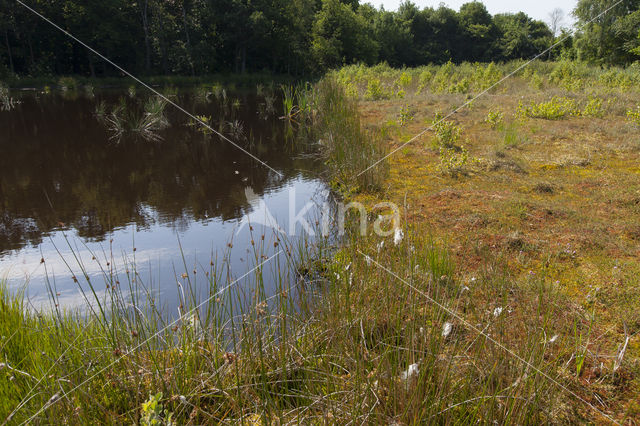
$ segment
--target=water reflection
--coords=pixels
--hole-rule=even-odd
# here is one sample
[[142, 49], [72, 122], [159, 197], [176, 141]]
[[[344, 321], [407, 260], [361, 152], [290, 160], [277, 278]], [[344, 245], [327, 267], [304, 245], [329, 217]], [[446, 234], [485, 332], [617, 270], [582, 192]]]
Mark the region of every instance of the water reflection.
[[[0, 276], [5, 275], [16, 285], [27, 276], [31, 279], [31, 293], [43, 296], [45, 272], [56, 275], [60, 286], [71, 289], [68, 267], [53, 258], [70, 254], [68, 238], [84, 256], [93, 251], [115, 250], [123, 252], [135, 246], [139, 257], [155, 262], [155, 273], [167, 274], [173, 270], [166, 267], [179, 258], [178, 237], [188, 257], [200, 253], [200, 260], [226, 245], [243, 217], [255, 209], [255, 200], [247, 199], [247, 189], [267, 203], [271, 212], [288, 208], [289, 191], [296, 188], [299, 205], [320, 193], [325, 186], [315, 178], [318, 165], [308, 154], [308, 147], [286, 141], [287, 127], [276, 116], [271, 95], [260, 97], [250, 93], [206, 95], [196, 92], [171, 94], [179, 105], [211, 121], [213, 127], [227, 134], [283, 175], [276, 174], [217, 137], [190, 124], [189, 118], [168, 106], [165, 111], [168, 127], [157, 130], [158, 139], [152, 142], [124, 134], [116, 139], [96, 115], [96, 108], [111, 111], [124, 103], [138, 116], [146, 101], [138, 94], [96, 91], [94, 95], [23, 95], [14, 111], [0, 111]], [[236, 255], [234, 263], [242, 269], [243, 254]], [[48, 260], [45, 266], [40, 263], [43, 256]]]

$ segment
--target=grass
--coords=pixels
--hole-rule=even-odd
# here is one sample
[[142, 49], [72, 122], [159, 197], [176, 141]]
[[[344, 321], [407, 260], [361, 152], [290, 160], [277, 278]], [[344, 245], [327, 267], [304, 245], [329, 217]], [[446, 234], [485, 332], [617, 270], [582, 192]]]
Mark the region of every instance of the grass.
[[[0, 304], [3, 368], [0, 372], [0, 419], [12, 414], [14, 423], [34, 418], [41, 423], [141, 422], [143, 418], [182, 423], [298, 423], [473, 424], [612, 423], [636, 424], [640, 416], [640, 361], [637, 242], [640, 198], [636, 192], [640, 144], [630, 111], [637, 109], [637, 68], [600, 70], [565, 62], [536, 64], [446, 120], [457, 137], [443, 137], [452, 157], [466, 152], [465, 173], [441, 173], [443, 154], [425, 139], [406, 146], [369, 173], [358, 173], [430, 125], [436, 111], [450, 111], [495, 80], [519, 64], [424, 67], [416, 70], [353, 66], [336, 71], [314, 86], [307, 137], [319, 141], [334, 185], [345, 198], [369, 204], [390, 200], [403, 207], [403, 233], [384, 238], [350, 232], [338, 248], [301, 246], [295, 256], [277, 259], [280, 289], [267, 301], [262, 288], [264, 268], [253, 273], [246, 284], [253, 292], [240, 312], [215, 299], [196, 312], [189, 288], [206, 284], [214, 295], [232, 282], [224, 264], [213, 264], [208, 271], [188, 271], [180, 279], [187, 296], [177, 327], [169, 326], [167, 316], [151, 305], [137, 304], [142, 313], [127, 308], [129, 280], [117, 286], [109, 273], [105, 278], [110, 303], [97, 304], [86, 315], [57, 311], [53, 291], [51, 312], [38, 314], [26, 309], [23, 297], [3, 291]], [[564, 116], [562, 120], [543, 120], [518, 114], [518, 104], [545, 103], [555, 97], [575, 100], [582, 114]], [[405, 95], [374, 98], [367, 94], [371, 80], [390, 93], [401, 89]], [[614, 99], [610, 107], [589, 106], [599, 114], [583, 114], [592, 99]], [[406, 108], [415, 117], [397, 126], [398, 112]], [[238, 293], [222, 292], [220, 300], [236, 300]], [[499, 108], [503, 118], [484, 121]], [[256, 264], [265, 252], [256, 247]]]
[[[364, 124], [384, 123], [396, 117], [398, 109], [409, 106], [416, 117], [403, 128], [390, 129], [389, 150], [403, 147], [389, 159], [389, 175], [380, 194], [354, 197], [371, 205], [386, 199], [406, 207], [406, 221], [410, 226], [427, 229], [435, 239], [441, 239], [456, 262], [455, 281], [464, 282], [497, 264], [513, 290], [534, 278], [557, 293], [552, 299], [562, 299], [570, 327], [559, 333], [554, 343], [565, 359], [551, 369], [561, 381], [588, 401], [600, 400], [598, 407], [620, 422], [637, 422], [640, 417], [640, 301], [629, 297], [637, 290], [636, 234], [633, 223], [640, 219], [633, 192], [639, 158], [637, 126], [634, 122], [640, 76], [639, 68], [601, 70], [576, 63], [536, 63], [474, 101], [473, 108], [461, 109], [412, 145], [403, 143], [430, 126], [435, 113], [452, 111], [481, 91], [480, 71], [490, 66], [464, 64], [396, 70], [384, 67], [347, 67], [335, 72], [344, 84], [357, 87]], [[404, 99], [369, 100], [366, 81], [377, 78], [382, 86], [392, 84], [404, 73], [414, 76]], [[559, 404], [581, 414], [575, 421], [600, 423], [609, 421], [566, 391], [558, 391]], [[508, 74], [517, 64], [494, 65], [496, 76]], [[623, 367], [617, 368], [614, 361], [622, 353]], [[400, 258], [389, 258], [385, 266], [398, 264]], [[535, 324], [541, 318], [532, 316], [525, 320]]]
[[139, 105], [139, 99], [134, 98], [130, 101], [124, 98], [120, 98], [119, 104], [115, 106], [108, 112], [105, 102], [100, 102], [96, 105], [95, 116], [107, 129], [111, 134], [111, 138], [118, 141], [127, 136], [132, 136], [140, 138], [147, 141], [157, 141], [162, 139], [159, 132], [168, 127], [169, 123], [165, 113], [167, 101], [158, 96], [150, 96]]
[[[189, 298], [193, 285], [209, 285], [211, 293], [231, 302], [239, 294], [221, 291], [226, 284], [224, 265], [212, 266], [204, 279], [186, 270], [180, 279], [187, 296], [177, 322], [173, 324], [151, 305], [138, 304], [124, 289], [143, 285], [106, 275], [108, 304], [95, 294], [86, 295], [95, 307], [87, 316], [54, 311], [36, 314], [22, 304], [21, 299], [2, 290], [0, 301], [2, 322], [4, 369], [0, 383], [0, 415], [16, 423], [30, 420], [79, 424], [95, 421], [135, 423], [150, 419], [191, 423], [258, 421], [263, 422], [412, 422], [433, 418], [445, 422], [473, 422], [488, 418], [530, 425], [569, 417], [571, 413], [555, 402], [556, 388], [537, 371], [556, 377], [568, 355], [547, 342], [549, 334], [568, 335], [565, 299], [538, 279], [531, 279], [514, 288], [506, 276], [490, 271], [465, 284], [456, 280], [456, 265], [446, 250], [419, 229], [407, 228], [406, 236], [396, 245], [390, 240], [380, 249], [378, 239], [356, 237], [332, 256], [334, 260], [318, 272], [323, 283], [321, 299], [308, 310], [302, 288], [287, 287], [302, 277], [280, 276], [281, 287], [269, 301], [264, 297], [262, 270], [257, 270], [245, 284], [252, 295], [242, 311], [232, 311], [216, 297], [195, 310], [196, 301]], [[483, 329], [528, 361], [529, 366], [514, 361], [512, 356], [467, 328], [470, 321], [484, 323]], [[393, 275], [377, 267], [372, 264], [393, 265]], [[322, 253], [305, 253], [320, 262]], [[527, 320], [533, 315], [540, 316], [540, 323]], [[283, 267], [290, 259], [278, 259]], [[262, 249], [256, 248], [258, 260]]]

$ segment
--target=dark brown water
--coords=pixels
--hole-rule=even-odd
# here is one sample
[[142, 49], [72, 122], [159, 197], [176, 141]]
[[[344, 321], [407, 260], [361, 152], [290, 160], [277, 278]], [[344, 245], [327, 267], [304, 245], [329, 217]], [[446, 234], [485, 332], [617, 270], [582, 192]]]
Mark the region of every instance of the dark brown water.
[[[182, 113], [167, 106], [165, 110], [168, 127], [154, 132], [151, 141], [134, 132], [127, 132], [119, 138], [95, 113], [102, 106], [109, 112], [122, 103], [130, 116], [142, 116], [145, 96], [112, 91], [93, 95], [45, 94], [30, 93], [19, 96], [20, 104], [13, 110], [0, 112], [0, 279], [5, 278], [12, 290], [24, 287], [35, 306], [49, 301], [51, 293], [59, 293], [60, 305], [77, 306], [84, 303], [81, 290], [87, 288], [87, 278], [98, 288], [113, 271], [125, 277], [135, 263], [139, 280], [154, 290], [171, 310], [177, 303], [176, 278], [187, 272], [209, 270], [211, 260], [228, 262], [230, 276], [239, 276], [256, 264], [250, 226], [241, 226], [246, 217], [259, 223], [267, 209], [282, 228], [288, 230], [288, 216], [292, 199], [298, 211], [311, 200], [317, 205], [325, 201], [325, 186], [318, 178], [319, 166], [307, 144], [293, 142], [288, 125], [278, 118], [280, 111], [279, 102], [249, 92], [206, 97], [194, 92], [175, 95], [176, 102], [188, 110], [211, 119], [211, 124], [279, 172], [275, 173], [216, 136], [202, 132]], [[268, 227], [253, 230], [253, 234], [276, 232]], [[260, 256], [274, 254], [272, 249], [262, 249]], [[315, 214], [313, 207], [308, 213], [309, 218]], [[233, 238], [232, 250], [228, 245]]]

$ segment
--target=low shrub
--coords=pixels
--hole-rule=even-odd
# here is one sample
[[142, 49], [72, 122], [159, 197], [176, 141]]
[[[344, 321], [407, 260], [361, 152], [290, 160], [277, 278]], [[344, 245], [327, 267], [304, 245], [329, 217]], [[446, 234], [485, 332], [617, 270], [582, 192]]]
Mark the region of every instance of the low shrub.
[[572, 116], [579, 115], [580, 111], [577, 106], [574, 100], [563, 97], [554, 96], [550, 101], [539, 103], [532, 102], [529, 106], [525, 106], [521, 101], [519, 104], [517, 114], [522, 117], [537, 118], [552, 120], [557, 120]]

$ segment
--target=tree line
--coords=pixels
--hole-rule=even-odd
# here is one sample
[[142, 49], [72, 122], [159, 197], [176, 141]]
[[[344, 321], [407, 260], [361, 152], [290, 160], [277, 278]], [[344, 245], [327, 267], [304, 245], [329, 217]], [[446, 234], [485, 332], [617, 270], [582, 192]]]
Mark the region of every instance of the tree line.
[[[397, 11], [388, 11], [352, 0], [28, 0], [30, 6], [129, 71], [144, 74], [198, 75], [223, 72], [263, 71], [296, 75], [315, 73], [352, 63], [375, 64], [383, 61], [393, 66], [414, 66], [447, 62], [504, 61], [532, 57], [566, 35], [553, 16], [551, 25], [532, 18], [523, 13], [491, 15], [480, 1], [467, 3], [457, 11], [444, 6], [420, 8], [406, 0]], [[75, 74], [97, 76], [112, 75], [116, 72], [98, 58], [13, 0], [0, 0], [0, 46], [0, 75], [52, 75]], [[604, 16], [597, 15], [614, 4], [614, 0], [580, 0], [575, 12], [578, 31], [550, 54], [549, 58], [563, 57], [607, 64], [627, 64], [640, 58], [640, 0], [625, 0]]]

